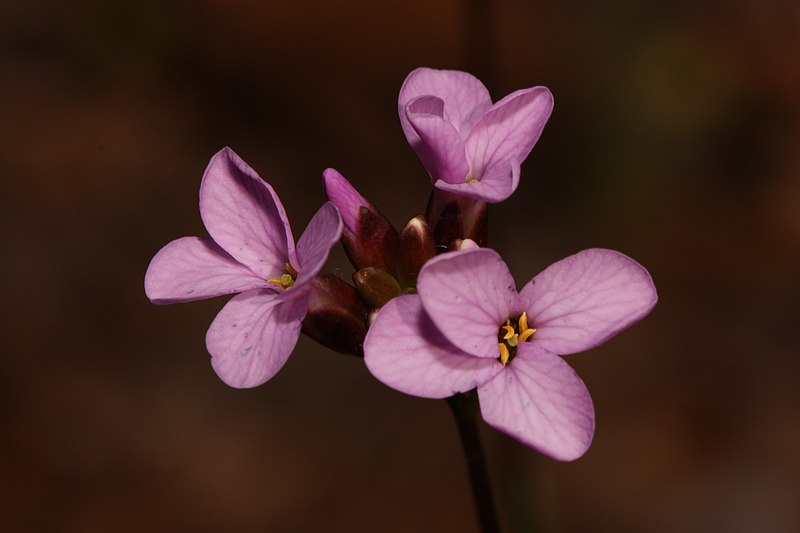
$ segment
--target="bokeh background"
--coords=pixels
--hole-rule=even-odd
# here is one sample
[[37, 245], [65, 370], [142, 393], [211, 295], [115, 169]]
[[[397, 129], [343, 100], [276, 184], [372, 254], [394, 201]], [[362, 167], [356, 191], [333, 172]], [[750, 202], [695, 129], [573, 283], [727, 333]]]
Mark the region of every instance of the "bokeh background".
[[[573, 464], [556, 463], [485, 427], [484, 434], [502, 524], [509, 532], [658, 531], [790, 532], [800, 530], [800, 338], [797, 307], [800, 299], [800, 4], [794, 0], [544, 2], [496, 1], [241, 0], [68, 2], [5, 0], [0, 8], [0, 170], [3, 306], [0, 377], [0, 528], [4, 531], [126, 532], [153, 531], [399, 531], [477, 531], [457, 433], [445, 403], [406, 397], [375, 382], [357, 358], [335, 354], [304, 338], [278, 377], [255, 390], [237, 391], [222, 385], [209, 366], [203, 334], [224, 300], [155, 308], [143, 296], [143, 276], [151, 256], [173, 237], [204, 234], [197, 208], [198, 185], [207, 161], [220, 147], [230, 145], [280, 193], [298, 234], [323, 200], [321, 170], [334, 165], [398, 226], [423, 209], [430, 189], [427, 176], [403, 137], [396, 114], [396, 95], [405, 76], [417, 66], [470, 70], [484, 81], [496, 99], [518, 88], [547, 84], [557, 99], [554, 114], [527, 163], [516, 195], [492, 210], [491, 243], [506, 257], [520, 285], [558, 258], [595, 245], [622, 250], [651, 270], [661, 299], [651, 316], [600, 348], [568, 358], [593, 391], [598, 427], [591, 451]], [[327, 268], [347, 279], [352, 271], [338, 250]]]

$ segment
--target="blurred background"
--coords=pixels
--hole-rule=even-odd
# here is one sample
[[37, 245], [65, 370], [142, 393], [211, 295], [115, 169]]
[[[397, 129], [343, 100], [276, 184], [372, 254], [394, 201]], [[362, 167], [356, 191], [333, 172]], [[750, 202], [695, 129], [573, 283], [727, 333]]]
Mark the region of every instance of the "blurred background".
[[[502, 524], [508, 532], [659, 531], [787, 532], [800, 530], [800, 327], [800, 3], [790, 0], [546, 2], [496, 1], [239, 0], [74, 2], [5, 0], [0, 10], [0, 166], [3, 310], [0, 376], [0, 528], [4, 531], [126, 532], [151, 531], [399, 531], [474, 532], [477, 528], [456, 430], [445, 403], [402, 396], [373, 380], [359, 359], [338, 355], [303, 337], [285, 368], [271, 382], [254, 390], [237, 391], [222, 385], [209, 366], [204, 332], [225, 299], [165, 307], [151, 306], [142, 289], [147, 262], [162, 245], [182, 235], [205, 235], [197, 207], [198, 184], [210, 156], [229, 144], [279, 192], [298, 235], [323, 200], [321, 171], [335, 166], [398, 226], [423, 210], [430, 190], [427, 175], [402, 134], [396, 112], [396, 96], [407, 73], [419, 66], [468, 70], [483, 80], [496, 100], [515, 89], [546, 84], [556, 96], [554, 114], [525, 166], [517, 194], [491, 211], [490, 242], [505, 256], [520, 285], [557, 259], [595, 245], [621, 250], [650, 269], [661, 299], [651, 316], [600, 348], [568, 358], [593, 392], [598, 429], [590, 452], [572, 464], [552, 461], [485, 427], [483, 431]], [[352, 270], [338, 249], [327, 268], [348, 280]]]

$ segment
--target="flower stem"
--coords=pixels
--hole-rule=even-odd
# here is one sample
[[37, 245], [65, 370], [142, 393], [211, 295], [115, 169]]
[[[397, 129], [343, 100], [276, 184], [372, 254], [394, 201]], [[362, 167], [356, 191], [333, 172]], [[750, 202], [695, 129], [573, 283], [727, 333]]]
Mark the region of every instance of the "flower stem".
[[466, 393], [454, 395], [447, 400], [457, 424], [462, 443], [477, 513], [482, 533], [500, 533], [488, 471], [479, 437], [477, 412], [478, 412], [477, 392], [473, 390]]

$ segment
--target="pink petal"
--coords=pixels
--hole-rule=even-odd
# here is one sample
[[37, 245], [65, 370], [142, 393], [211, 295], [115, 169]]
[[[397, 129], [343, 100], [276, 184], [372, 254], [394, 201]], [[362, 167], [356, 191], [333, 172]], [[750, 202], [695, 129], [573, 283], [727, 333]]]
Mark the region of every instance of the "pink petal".
[[469, 172], [463, 141], [453, 125], [436, 113], [436, 103], [443, 104], [437, 97], [423, 96], [410, 102], [406, 109], [408, 120], [418, 135], [419, 139], [411, 142], [412, 146], [434, 181], [441, 180], [446, 182], [463, 184]]
[[444, 101], [443, 117], [457, 130], [461, 137], [465, 137], [474, 123], [492, 104], [488, 90], [477, 78], [465, 72], [424, 68], [419, 68], [409, 74], [403, 84], [398, 99], [398, 108], [401, 124], [409, 142], [412, 143], [419, 137], [406, 116], [406, 106], [413, 100], [421, 96], [434, 96]]
[[339, 210], [344, 226], [344, 231], [349, 232], [351, 237], [355, 235], [356, 231], [359, 211], [361, 207], [371, 208], [371, 204], [362, 196], [358, 192], [341, 173], [332, 168], [328, 168], [323, 172], [323, 176], [325, 192], [328, 198]]
[[284, 209], [273, 189], [251, 168], [229, 148], [224, 148], [211, 159], [202, 181], [200, 193], [200, 205], [201, 217], [211, 237], [228, 253], [263, 279], [269, 279], [285, 273], [284, 264], [294, 259], [294, 242]]
[[528, 283], [520, 293], [521, 310], [527, 311], [529, 324], [537, 330], [532, 341], [550, 351], [560, 354], [570, 354], [586, 350], [603, 342], [642, 318], [653, 308], [657, 300], [657, 293], [649, 273], [635, 261], [616, 251], [601, 249], [589, 249], [554, 263]]
[[198, 300], [265, 287], [265, 281], [259, 278], [246, 267], [240, 264], [209, 238], [183, 237], [167, 244], [153, 258], [147, 270], [145, 278], [145, 292], [152, 302], [160, 305]]
[[517, 91], [507, 96], [498, 102], [482, 116], [465, 141], [466, 151], [473, 175], [479, 179], [484, 171], [503, 161], [514, 160], [521, 164], [528, 155], [539, 138], [553, 108], [553, 97], [546, 87], [534, 87]]
[[422, 269], [418, 278], [418, 292], [424, 308], [442, 334], [453, 344], [465, 352], [480, 357], [499, 358], [498, 336], [499, 330], [509, 317], [517, 298], [515, 283], [507, 267], [496, 251], [486, 248], [481, 248], [443, 254], [430, 260]]
[[286, 300], [277, 297], [271, 291], [251, 291], [236, 296], [226, 304], [213, 321], [206, 335], [207, 348], [212, 357], [212, 366], [222, 381], [234, 388], [248, 388], [260, 385], [272, 378], [284, 366], [300, 335], [301, 322], [307, 311], [308, 292], [302, 297]]
[[591, 443], [594, 431], [594, 410], [590, 396], [584, 384], [571, 367], [558, 356], [548, 352], [532, 343], [521, 343], [518, 348], [517, 355], [499, 375], [478, 389], [482, 416], [488, 424], [520, 441], [555, 459], [568, 461], [576, 459], [585, 453]]
[[443, 398], [473, 389], [489, 380], [504, 368], [498, 361], [469, 355], [449, 343], [436, 328], [423, 310], [419, 297], [414, 294], [393, 299], [382, 308], [368, 331], [364, 344], [365, 360], [367, 367], [376, 378], [392, 388], [410, 395], [428, 398]]
[[436, 188], [474, 199], [491, 203], [496, 203], [506, 200], [517, 188], [520, 175], [520, 167], [515, 160], [509, 160], [497, 164], [491, 169], [486, 172], [480, 180], [475, 182], [447, 183], [441, 180], [434, 183]]
[[299, 240], [297, 245], [298, 269], [299, 274], [294, 289], [298, 289], [303, 286], [316, 276], [322, 268], [328, 257], [330, 249], [339, 240], [342, 230], [342, 219], [336, 206], [330, 202], [326, 202], [312, 218]]

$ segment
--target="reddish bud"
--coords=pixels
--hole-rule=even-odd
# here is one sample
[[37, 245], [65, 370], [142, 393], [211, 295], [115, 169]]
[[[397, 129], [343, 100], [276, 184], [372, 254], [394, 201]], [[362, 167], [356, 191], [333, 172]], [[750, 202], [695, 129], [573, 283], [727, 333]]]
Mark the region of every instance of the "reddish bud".
[[307, 314], [303, 322], [302, 331], [317, 342], [339, 353], [347, 353], [363, 357], [363, 344], [367, 329], [368, 309], [359, 296], [355, 288], [334, 275], [320, 275], [312, 281], [312, 293]]
[[398, 282], [393, 276], [382, 270], [372, 267], [368, 267], [358, 271], [353, 274], [353, 280], [356, 286], [358, 292], [364, 301], [370, 306], [374, 308], [380, 308], [393, 298], [401, 294], [401, 288]]

